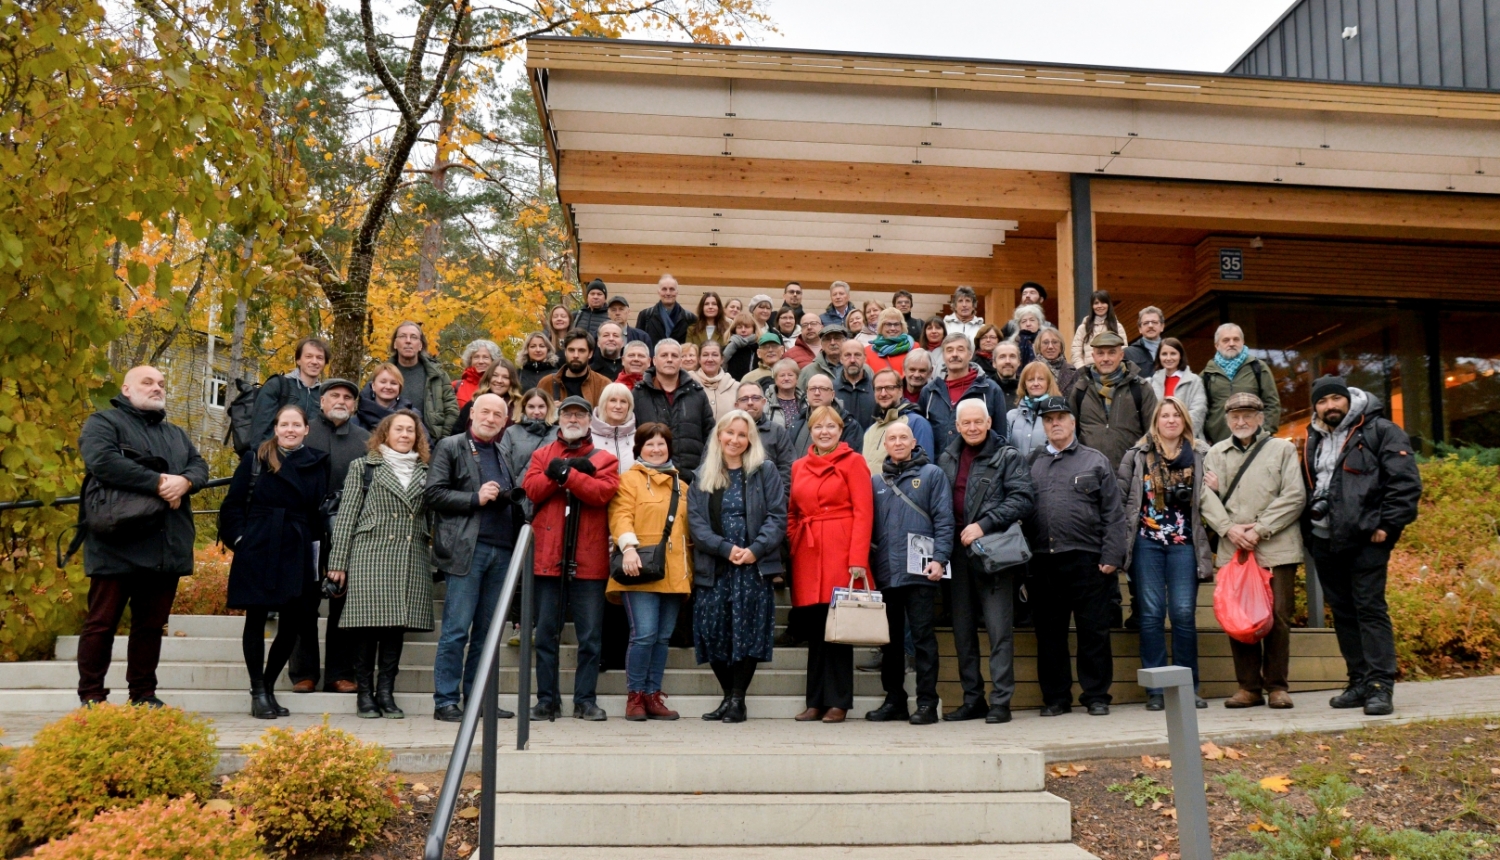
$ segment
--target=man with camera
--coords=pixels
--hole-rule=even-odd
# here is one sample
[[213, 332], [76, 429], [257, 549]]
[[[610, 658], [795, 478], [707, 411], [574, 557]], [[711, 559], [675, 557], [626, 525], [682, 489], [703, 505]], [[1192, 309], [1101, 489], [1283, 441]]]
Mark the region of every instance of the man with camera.
[[[208, 467], [185, 430], [166, 420], [165, 378], [155, 367], [141, 366], [128, 371], [110, 409], [97, 412], [86, 421], [78, 445], [86, 467], [83, 523], [84, 569], [90, 580], [86, 616], [78, 645], [79, 697], [84, 704], [106, 701], [110, 691], [104, 687], [116, 630], [128, 604], [133, 614], [128, 651], [127, 681], [131, 703], [160, 708], [156, 685], [162, 638], [180, 577], [193, 573], [195, 528], [189, 498], [208, 481]], [[112, 519], [92, 521], [87, 513], [96, 499], [109, 508]], [[136, 516], [121, 517], [125, 510], [135, 511]]]
[[553, 720], [560, 715], [559, 651], [562, 628], [571, 608], [578, 646], [573, 696], [575, 718], [598, 722], [608, 718], [596, 701], [596, 682], [599, 675], [605, 593], [609, 572], [609, 536], [608, 507], [619, 486], [618, 461], [611, 453], [593, 447], [591, 429], [592, 405], [582, 397], [570, 396], [560, 404], [558, 438], [534, 452], [522, 486], [534, 507], [532, 522], [536, 544], [534, 552], [537, 617], [536, 632], [538, 704], [532, 709], [532, 719]]
[[1362, 708], [1367, 715], [1385, 715], [1393, 712], [1392, 689], [1397, 670], [1393, 630], [1385, 596], [1388, 559], [1404, 528], [1416, 518], [1422, 484], [1407, 433], [1380, 414], [1383, 404], [1374, 394], [1349, 386], [1342, 377], [1324, 376], [1314, 382], [1311, 394], [1315, 415], [1308, 429], [1303, 474], [1311, 500], [1302, 518], [1303, 536], [1316, 563], [1319, 580], [1333, 615], [1336, 635], [1348, 672], [1348, 688], [1329, 702], [1333, 708]]
[[[445, 575], [447, 589], [435, 662], [434, 719], [456, 723], [463, 719], [461, 700], [469, 705], [481, 651], [501, 593], [518, 532], [524, 518], [513, 503], [518, 500], [515, 482], [498, 444], [508, 405], [498, 394], [484, 393], [472, 400], [469, 431], [440, 440], [432, 456], [424, 495], [428, 507], [434, 514], [432, 558], [434, 567]], [[515, 716], [501, 708], [501, 718]]]

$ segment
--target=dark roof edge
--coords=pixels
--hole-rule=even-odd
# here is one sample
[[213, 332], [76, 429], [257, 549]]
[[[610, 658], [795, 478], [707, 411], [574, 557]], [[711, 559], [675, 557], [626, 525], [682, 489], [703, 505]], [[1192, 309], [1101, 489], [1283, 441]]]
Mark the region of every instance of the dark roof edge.
[[1257, 48], [1266, 40], [1269, 35], [1283, 24], [1304, 0], [1294, 0], [1291, 4], [1269, 27], [1264, 30], [1228, 68], [1225, 73], [1233, 75], [1233, 69], [1240, 64]]

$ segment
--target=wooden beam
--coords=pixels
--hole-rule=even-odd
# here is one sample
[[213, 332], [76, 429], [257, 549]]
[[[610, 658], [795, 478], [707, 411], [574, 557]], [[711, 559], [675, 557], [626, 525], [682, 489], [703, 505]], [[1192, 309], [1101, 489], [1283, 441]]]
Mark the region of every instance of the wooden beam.
[[1117, 226], [1194, 227], [1214, 230], [1356, 237], [1485, 241], [1500, 241], [1500, 196], [1447, 194], [1145, 180], [1095, 181], [1092, 186], [1093, 208], [1100, 224]]
[[560, 156], [557, 191], [563, 204], [599, 204], [859, 213], [1018, 220], [1056, 220], [1069, 208], [1067, 174], [926, 165], [902, 165], [584, 151], [563, 151]]
[[1057, 274], [1056, 298], [1058, 303], [1057, 326], [1063, 337], [1064, 345], [1069, 344], [1077, 325], [1076, 316], [1073, 235], [1074, 235], [1073, 216], [1070, 211], [1063, 219], [1057, 222], [1055, 243]]
[[652, 283], [664, 272], [670, 272], [684, 287], [717, 285], [756, 287], [780, 290], [789, 279], [814, 284], [845, 280], [856, 290], [879, 291], [906, 289], [914, 293], [947, 294], [960, 285], [971, 285], [982, 293], [996, 286], [991, 258], [956, 257], [842, 252], [813, 252], [788, 250], [581, 243], [580, 251], [580, 278], [584, 283], [596, 277], [609, 281]]

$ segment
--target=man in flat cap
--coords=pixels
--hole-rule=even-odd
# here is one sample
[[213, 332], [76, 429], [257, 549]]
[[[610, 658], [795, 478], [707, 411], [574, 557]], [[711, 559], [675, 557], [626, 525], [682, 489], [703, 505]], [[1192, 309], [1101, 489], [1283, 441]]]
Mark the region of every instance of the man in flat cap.
[[1272, 570], [1273, 626], [1266, 638], [1254, 644], [1229, 639], [1239, 690], [1224, 703], [1226, 708], [1247, 708], [1269, 703], [1270, 708], [1283, 709], [1294, 707], [1288, 689], [1290, 617], [1293, 613], [1297, 567], [1303, 558], [1303, 547], [1298, 521], [1305, 502], [1305, 489], [1294, 444], [1273, 436], [1265, 427], [1264, 401], [1251, 392], [1233, 393], [1224, 404], [1230, 437], [1213, 445], [1204, 461], [1206, 491], [1201, 498], [1201, 515], [1207, 528], [1219, 536], [1216, 564], [1222, 567], [1240, 550], [1252, 552], [1259, 566]]

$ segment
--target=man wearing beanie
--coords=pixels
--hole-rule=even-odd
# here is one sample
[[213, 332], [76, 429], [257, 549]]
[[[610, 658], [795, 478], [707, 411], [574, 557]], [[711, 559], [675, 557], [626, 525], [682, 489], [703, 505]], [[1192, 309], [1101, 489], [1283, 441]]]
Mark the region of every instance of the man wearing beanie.
[[1397, 669], [1393, 631], [1385, 596], [1388, 558], [1404, 527], [1416, 518], [1422, 487], [1408, 435], [1398, 426], [1381, 415], [1383, 404], [1374, 394], [1349, 386], [1342, 377], [1326, 376], [1314, 381], [1311, 397], [1315, 415], [1308, 428], [1303, 472], [1309, 503], [1302, 517], [1303, 538], [1316, 564], [1318, 577], [1333, 615], [1337, 640], [1348, 670], [1348, 688], [1329, 702], [1333, 708], [1363, 708], [1368, 715], [1392, 714], [1392, 689]]
[[610, 319], [606, 305], [608, 298], [607, 285], [601, 279], [595, 278], [589, 284], [586, 291], [586, 305], [574, 315], [572, 328], [586, 330], [591, 336], [597, 338], [599, 326]]

